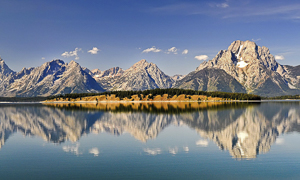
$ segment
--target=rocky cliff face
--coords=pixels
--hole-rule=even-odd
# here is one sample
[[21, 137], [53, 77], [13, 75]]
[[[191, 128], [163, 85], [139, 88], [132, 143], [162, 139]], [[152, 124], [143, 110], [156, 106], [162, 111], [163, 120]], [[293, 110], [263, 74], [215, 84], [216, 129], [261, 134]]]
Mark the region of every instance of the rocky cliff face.
[[98, 70], [100, 69], [95, 69], [91, 71], [92, 73], [93, 78], [98, 82], [107, 90], [111, 89], [114, 85], [117, 80], [124, 74], [124, 70], [123, 69], [118, 67], [114, 67], [104, 71]]
[[283, 65], [284, 70], [286, 70], [281, 73], [281, 74], [285, 79], [288, 83], [289, 87], [292, 89], [300, 89], [300, 67], [299, 65], [294, 67], [292, 66], [285, 65], [284, 67]]
[[283, 66], [276, 62], [274, 56], [270, 54], [269, 49], [263, 46], [264, 47], [257, 46], [254, 42], [248, 41], [235, 41], [229, 46], [228, 50], [222, 50], [216, 55], [214, 59], [202, 63], [195, 71], [199, 71], [205, 68], [210, 68], [221, 69], [234, 78], [243, 86], [244, 86], [247, 93], [252, 93], [265, 96], [272, 94], [272, 96], [287, 94], [295, 94], [299, 93], [299, 90], [290, 87], [298, 86], [298, 81], [295, 80], [297, 75], [291, 76], [287, 67]]

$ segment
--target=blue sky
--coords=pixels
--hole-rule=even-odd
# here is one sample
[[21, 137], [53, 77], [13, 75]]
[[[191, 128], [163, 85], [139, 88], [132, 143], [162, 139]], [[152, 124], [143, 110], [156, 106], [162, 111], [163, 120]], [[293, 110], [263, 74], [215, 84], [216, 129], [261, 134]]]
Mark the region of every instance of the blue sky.
[[107, 1], [97, 0], [93, 1], [81, 0], [72, 1], [68, 0], [52, 1], [32, 0], [23, 1], [9, 0], [0, 0], [0, 55], [11, 69], [18, 71], [25, 67], [35, 67], [53, 59], [61, 59], [68, 63], [73, 59], [81, 65], [90, 69], [98, 68], [102, 70], [117, 66], [126, 69], [141, 59], [145, 59], [156, 64], [168, 75], [181, 74], [186, 74], [194, 70], [203, 61], [198, 59], [211, 59], [222, 49], [226, 49], [234, 40], [253, 40], [260, 46], [267, 46], [273, 55], [283, 56], [285, 60], [277, 60], [282, 64], [296, 65], [300, 64], [300, 2], [295, 0], [267, 0], [263, 1], [253, 0], [222, 0], [218, 1], [158, 0], [147, 1], [137, 0], [111, 0]]

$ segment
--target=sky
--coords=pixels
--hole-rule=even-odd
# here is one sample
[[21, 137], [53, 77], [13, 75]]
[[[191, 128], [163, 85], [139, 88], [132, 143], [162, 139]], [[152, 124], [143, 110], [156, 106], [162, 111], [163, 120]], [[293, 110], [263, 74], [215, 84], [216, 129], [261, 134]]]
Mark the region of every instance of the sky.
[[0, 56], [12, 70], [19, 71], [24, 67], [36, 67], [54, 59], [62, 59], [67, 63], [74, 60], [85, 68], [105, 70], [116, 66], [127, 69], [135, 63], [142, 59], [155, 63], [163, 71], [168, 75], [187, 74], [192, 71], [204, 61], [211, 59], [221, 50], [227, 49], [234, 40], [254, 40], [258, 46], [267, 46], [280, 64], [289, 65], [300, 65], [300, 1], [294, 0], [201, 0], [105, 0], [96, 0], [92, 1], [86, 0], [53, 0], [49, 1], [37, 0], [20, 1], [16, 0], [0, 0]]

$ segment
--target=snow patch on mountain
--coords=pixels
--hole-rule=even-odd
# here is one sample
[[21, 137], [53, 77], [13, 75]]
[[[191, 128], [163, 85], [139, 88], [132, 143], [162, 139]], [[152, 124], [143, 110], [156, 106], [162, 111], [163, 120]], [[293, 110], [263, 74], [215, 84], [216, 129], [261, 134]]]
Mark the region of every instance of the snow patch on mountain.
[[291, 89], [297, 89], [297, 88], [289, 83], [288, 82], [288, 87]]
[[[238, 60], [239, 58], [239, 57], [241, 50], [243, 47], [243, 45], [241, 45], [238, 52], [237, 57]], [[242, 59], [241, 58], [241, 60], [242, 60]]]
[[247, 66], [249, 64], [244, 61], [239, 61], [237, 64], [238, 69], [239, 68], [243, 68]]

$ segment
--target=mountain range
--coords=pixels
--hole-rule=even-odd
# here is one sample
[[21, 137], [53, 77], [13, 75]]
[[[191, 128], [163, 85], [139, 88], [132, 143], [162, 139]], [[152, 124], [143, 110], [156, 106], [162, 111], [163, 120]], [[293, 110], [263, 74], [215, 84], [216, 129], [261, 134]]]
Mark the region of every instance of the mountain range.
[[114, 67], [104, 71], [98, 69], [90, 70], [81, 66], [74, 61], [67, 63], [58, 59], [47, 62], [38, 67], [24, 68], [19, 72], [15, 72], [6, 65], [3, 59], [0, 58], [0, 96], [19, 96], [23, 97], [44, 96], [73, 93], [100, 92], [118, 90], [142, 90], [160, 88], [178, 88], [208, 91], [216, 91], [231, 92], [250, 93], [265, 96], [291, 95], [300, 94], [300, 66], [294, 66], [282, 65], [278, 63], [270, 52], [268, 48], [257, 46], [253, 41], [238, 41], [231, 43], [227, 50], [222, 50], [211, 60], [205, 61], [195, 68], [195, 70], [186, 75], [174, 75], [173, 77], [166, 75], [155, 63], [150, 63], [143, 59], [126, 70], [119, 67]]

